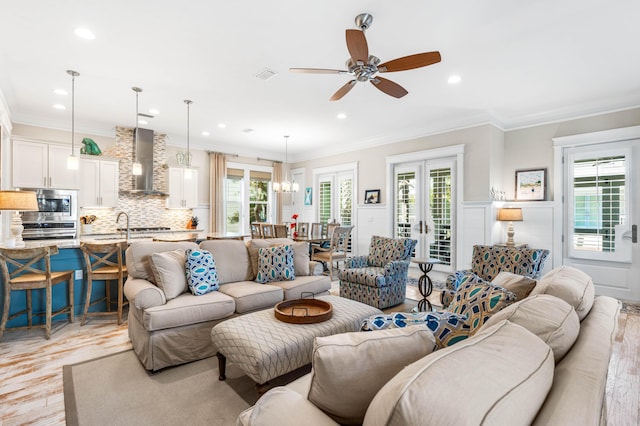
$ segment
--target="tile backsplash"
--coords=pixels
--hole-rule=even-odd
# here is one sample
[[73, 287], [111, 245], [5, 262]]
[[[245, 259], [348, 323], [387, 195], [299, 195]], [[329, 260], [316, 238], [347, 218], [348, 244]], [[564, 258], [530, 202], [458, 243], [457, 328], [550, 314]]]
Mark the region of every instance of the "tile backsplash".
[[[120, 222], [116, 225], [116, 218], [119, 212], [124, 211], [129, 215], [130, 227], [169, 227], [176, 230], [185, 229], [193, 213], [191, 209], [166, 209], [166, 196], [135, 193], [129, 193], [133, 187], [133, 176], [131, 170], [133, 151], [133, 128], [116, 127], [116, 155], [119, 160], [119, 197], [117, 207], [108, 209], [94, 208], [80, 208], [79, 216], [95, 215], [97, 219], [92, 225], [92, 233], [108, 233], [115, 232], [117, 228], [126, 226], [126, 218], [121, 218]], [[154, 189], [166, 191], [168, 187], [167, 178], [167, 170], [165, 162], [166, 135], [154, 133]]]

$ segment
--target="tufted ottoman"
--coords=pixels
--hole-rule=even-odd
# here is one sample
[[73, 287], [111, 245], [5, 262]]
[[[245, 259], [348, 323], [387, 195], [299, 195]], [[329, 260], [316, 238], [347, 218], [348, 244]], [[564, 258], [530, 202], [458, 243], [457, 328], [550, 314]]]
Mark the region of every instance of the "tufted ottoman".
[[365, 319], [373, 315], [382, 314], [380, 310], [365, 304], [336, 296], [321, 296], [316, 298], [332, 303], [333, 315], [329, 320], [315, 324], [292, 324], [280, 321], [275, 318], [273, 308], [236, 317], [222, 322], [213, 327], [211, 334], [212, 343], [217, 353], [219, 364], [220, 380], [225, 380], [226, 358], [230, 360], [257, 383], [258, 392], [261, 393], [266, 390], [268, 381], [297, 369], [310, 363], [313, 346], [315, 337], [327, 336], [340, 333], [358, 331]]

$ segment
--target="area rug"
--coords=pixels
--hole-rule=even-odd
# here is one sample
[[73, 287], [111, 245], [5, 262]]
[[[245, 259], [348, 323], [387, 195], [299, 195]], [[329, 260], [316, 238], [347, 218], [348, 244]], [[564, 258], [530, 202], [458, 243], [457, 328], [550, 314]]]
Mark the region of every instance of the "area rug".
[[[254, 382], [231, 363], [227, 364], [225, 381], [218, 381], [217, 357], [214, 357], [162, 370], [153, 374], [145, 371], [133, 351], [130, 350], [88, 361], [63, 367], [64, 396], [67, 425], [107, 425], [142, 424], [165, 425], [188, 424], [229, 425], [235, 424], [238, 414], [255, 403], [258, 397]], [[298, 371], [274, 381], [273, 385], [281, 385], [305, 373], [305, 371]]]

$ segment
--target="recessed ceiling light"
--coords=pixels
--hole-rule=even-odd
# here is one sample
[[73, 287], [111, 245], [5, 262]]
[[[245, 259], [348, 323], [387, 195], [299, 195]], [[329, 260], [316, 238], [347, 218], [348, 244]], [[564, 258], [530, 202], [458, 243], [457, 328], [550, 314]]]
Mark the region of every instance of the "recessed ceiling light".
[[204, 136], [210, 136], [210, 133], [207, 131], [203, 131], [202, 134]]
[[54, 90], [54, 93], [58, 95], [68, 95], [68, 92], [66, 90], [59, 88]]
[[145, 120], [139, 119], [138, 123], [141, 124], [145, 125], [149, 123]]
[[219, 123], [218, 126], [218, 128], [226, 128], [226, 124], [224, 123]]
[[60, 104], [55, 104], [54, 103], [53, 108], [60, 110], [64, 110], [67, 108], [64, 105]]
[[339, 113], [337, 116], [338, 119], [346, 119], [347, 115], [343, 113]]
[[453, 75], [449, 77], [448, 82], [450, 84], [456, 84], [460, 82], [461, 81], [461, 77], [458, 75]]
[[92, 31], [88, 29], [83, 27], [79, 27], [74, 30], [74, 33], [79, 37], [88, 40], [93, 40], [95, 39], [95, 35]]
[[151, 114], [157, 115], [159, 114], [159, 110], [155, 109], [150, 109], [149, 112]]

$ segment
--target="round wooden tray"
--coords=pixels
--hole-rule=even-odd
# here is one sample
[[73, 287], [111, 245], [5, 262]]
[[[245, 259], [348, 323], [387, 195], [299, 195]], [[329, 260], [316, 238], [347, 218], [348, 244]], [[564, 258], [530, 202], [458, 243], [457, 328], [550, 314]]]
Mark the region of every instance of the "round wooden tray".
[[279, 302], [274, 308], [274, 312], [276, 319], [284, 322], [296, 324], [308, 324], [319, 323], [327, 320], [332, 317], [332, 305], [328, 302], [317, 299], [295, 299]]

